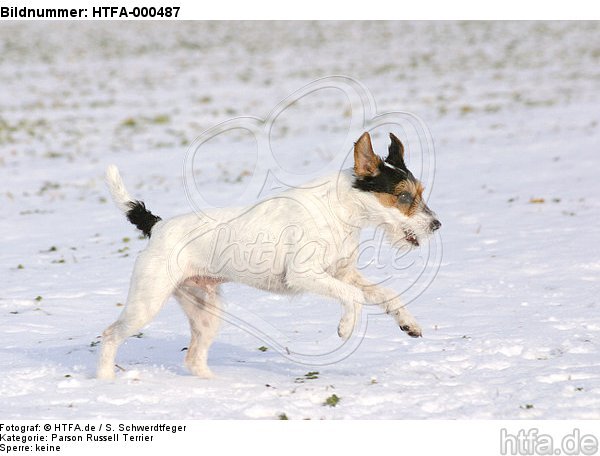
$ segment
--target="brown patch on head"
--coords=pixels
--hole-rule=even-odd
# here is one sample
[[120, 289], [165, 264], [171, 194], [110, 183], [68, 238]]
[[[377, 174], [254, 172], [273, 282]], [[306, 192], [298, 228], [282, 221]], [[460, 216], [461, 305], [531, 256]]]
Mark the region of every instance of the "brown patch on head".
[[391, 194], [385, 193], [374, 193], [375, 196], [383, 206], [388, 207], [392, 207], [396, 206], [397, 202], [397, 196]]
[[409, 217], [413, 216], [418, 210], [421, 205], [424, 188], [420, 182], [406, 179], [408, 180], [403, 180], [396, 185], [393, 193], [387, 193], [375, 192], [374, 195], [383, 206], [388, 207], [396, 208]]
[[[418, 210], [421, 205], [422, 199], [422, 194], [424, 189], [422, 185], [419, 181], [406, 180], [399, 183], [396, 187], [396, 191], [399, 198], [399, 209], [409, 217], [413, 216]], [[409, 201], [404, 199], [405, 194], [410, 195]]]
[[368, 132], [363, 133], [354, 146], [354, 171], [356, 176], [361, 177], [372, 177], [379, 174], [379, 167], [382, 162], [381, 158], [374, 154], [370, 136]]

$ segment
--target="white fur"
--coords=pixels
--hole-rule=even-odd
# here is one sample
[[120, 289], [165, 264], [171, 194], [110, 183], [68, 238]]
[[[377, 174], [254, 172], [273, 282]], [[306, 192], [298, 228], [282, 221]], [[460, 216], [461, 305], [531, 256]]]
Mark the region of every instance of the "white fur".
[[[135, 263], [127, 303], [118, 320], [105, 331], [98, 367], [98, 378], [113, 378], [116, 351], [125, 338], [137, 332], [154, 318], [170, 295], [174, 295], [188, 316], [193, 337], [185, 361], [192, 373], [202, 377], [212, 376], [207, 365], [207, 351], [216, 333], [220, 310], [217, 294], [219, 285], [224, 282], [236, 282], [277, 293], [294, 293], [311, 292], [337, 299], [342, 303], [343, 313], [337, 332], [344, 339], [350, 337], [359, 318], [363, 302], [377, 304], [393, 317], [400, 328], [413, 336], [421, 336], [421, 331], [415, 320], [405, 308], [395, 292], [371, 284], [356, 268], [360, 230], [367, 226], [383, 226], [390, 242], [407, 244], [406, 233], [410, 232], [420, 240], [429, 234], [427, 227], [433, 218], [431, 213], [421, 212], [410, 218], [397, 209], [384, 207], [373, 194], [352, 188], [353, 176], [351, 169], [334, 176], [329, 176], [296, 189], [291, 189], [250, 207], [212, 210], [202, 214], [192, 213], [159, 222], [153, 227], [150, 241]], [[126, 213], [130, 199], [115, 166], [107, 169], [107, 180], [113, 198], [120, 209]]]
[[117, 206], [122, 212], [126, 213], [130, 208], [127, 204], [133, 200], [126, 189], [123, 182], [118, 169], [115, 165], [112, 164], [107, 167], [105, 178], [106, 182], [113, 200]]

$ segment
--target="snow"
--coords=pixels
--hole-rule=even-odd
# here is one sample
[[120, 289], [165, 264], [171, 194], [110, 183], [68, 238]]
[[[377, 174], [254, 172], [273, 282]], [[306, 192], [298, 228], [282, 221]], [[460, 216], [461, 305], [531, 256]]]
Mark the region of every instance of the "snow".
[[[469, 418], [600, 419], [600, 256], [598, 219], [600, 120], [600, 28], [593, 22], [288, 23], [5, 23], [0, 30], [0, 244], [2, 291], [0, 297], [0, 405], [3, 418], [276, 419], [281, 413], [292, 419]], [[165, 218], [192, 210], [181, 177], [187, 146], [204, 130], [238, 115], [266, 118], [279, 101], [315, 79], [332, 74], [348, 75], [360, 81], [371, 91], [380, 111], [412, 111], [427, 123], [436, 145], [435, 183], [428, 203], [443, 223], [437, 243], [443, 250], [439, 271], [431, 284], [409, 304], [425, 335], [416, 341], [403, 335], [387, 316], [365, 311], [364, 337], [356, 337], [327, 363], [303, 364], [284, 347], [319, 355], [340, 344], [335, 333], [340, 314], [339, 304], [316, 296], [282, 297], [235, 285], [224, 286], [229, 315], [210, 353], [209, 364], [218, 377], [207, 381], [192, 377], [182, 365], [189, 334], [184, 315], [171, 300], [155, 321], [122, 347], [116, 360], [121, 369], [113, 383], [94, 380], [100, 332], [116, 318], [124, 301], [135, 256], [146, 244], [112, 204], [102, 181], [106, 165], [116, 162], [131, 193], [144, 200], [153, 212]], [[273, 126], [272, 148], [278, 165], [301, 182], [325, 169], [349, 128], [348, 99], [333, 89], [307, 97], [283, 112]], [[219, 206], [248, 197], [246, 170], [261, 169], [256, 147], [242, 132], [221, 135], [201, 154], [194, 179], [206, 201]], [[374, 137], [375, 148], [384, 154], [384, 131]], [[322, 405], [334, 393], [341, 399], [335, 407]], [[406, 288], [401, 273], [391, 284], [399, 290]], [[374, 276], [389, 277], [389, 269], [371, 269]]]

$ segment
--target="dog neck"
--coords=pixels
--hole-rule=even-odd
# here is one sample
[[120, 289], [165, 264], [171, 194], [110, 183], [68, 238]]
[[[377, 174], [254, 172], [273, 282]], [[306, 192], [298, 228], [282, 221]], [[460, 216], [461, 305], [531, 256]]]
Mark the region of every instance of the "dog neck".
[[336, 217], [340, 221], [348, 228], [352, 227], [358, 231], [377, 222], [372, 219], [371, 208], [377, 204], [375, 197], [371, 194], [358, 189], [353, 186], [355, 178], [353, 169], [349, 168], [342, 171], [335, 175], [331, 176], [327, 179], [329, 187], [328, 192], [329, 207]]

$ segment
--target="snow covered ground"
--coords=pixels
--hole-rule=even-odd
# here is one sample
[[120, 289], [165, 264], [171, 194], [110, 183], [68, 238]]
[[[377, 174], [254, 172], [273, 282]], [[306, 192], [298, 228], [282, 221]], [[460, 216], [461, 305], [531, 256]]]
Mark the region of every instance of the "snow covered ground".
[[[4, 23], [0, 29], [0, 337], [0, 407], [2, 418], [278, 418], [451, 418], [538, 418], [547, 419], [600, 418], [600, 202], [600, 26], [596, 23], [217, 23]], [[429, 202], [444, 224], [440, 232], [443, 255], [436, 279], [409, 307], [424, 329], [423, 339], [409, 339], [385, 316], [369, 315], [365, 338], [353, 354], [330, 364], [311, 366], [279, 353], [274, 345], [299, 342], [315, 350], [334, 339], [340, 309], [336, 303], [316, 296], [281, 297], [234, 285], [223, 287], [229, 312], [261, 323], [273, 340], [267, 340], [226, 321], [208, 359], [218, 378], [204, 381], [189, 375], [182, 364], [189, 333], [185, 318], [175, 302], [169, 302], [156, 320], [122, 347], [117, 362], [123, 369], [113, 383], [93, 379], [100, 333], [117, 317], [125, 298], [134, 259], [145, 244], [109, 200], [102, 178], [107, 164], [116, 162], [132, 192], [163, 218], [192, 210], [181, 177], [187, 146], [205, 129], [239, 115], [265, 117], [282, 99], [314, 79], [333, 74], [346, 75], [361, 81], [372, 93], [380, 111], [412, 111], [427, 123], [436, 145], [435, 183]], [[280, 166], [303, 177], [317, 174], [348, 127], [347, 99], [333, 89], [309, 97], [273, 124], [273, 144]], [[251, 142], [234, 135], [222, 138], [196, 169], [198, 190], [215, 204], [225, 204], [243, 193], [254, 165]], [[336, 406], [322, 405], [334, 393], [340, 400]], [[383, 154], [383, 134], [375, 137], [375, 146]]]

